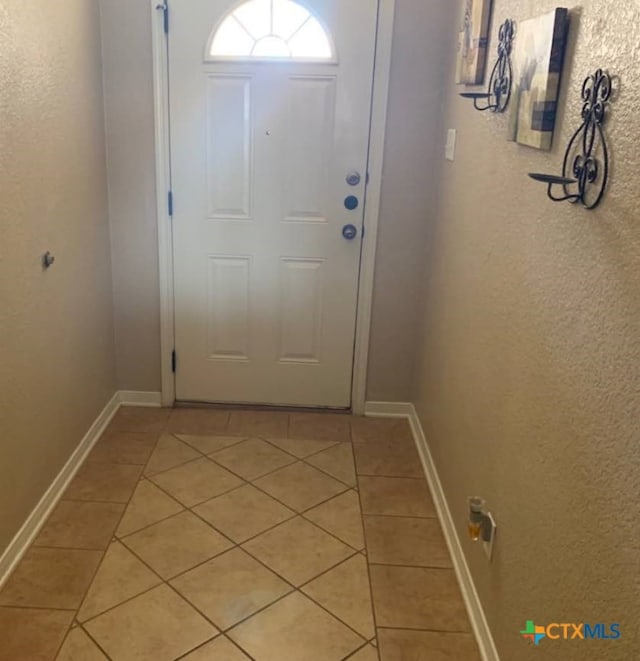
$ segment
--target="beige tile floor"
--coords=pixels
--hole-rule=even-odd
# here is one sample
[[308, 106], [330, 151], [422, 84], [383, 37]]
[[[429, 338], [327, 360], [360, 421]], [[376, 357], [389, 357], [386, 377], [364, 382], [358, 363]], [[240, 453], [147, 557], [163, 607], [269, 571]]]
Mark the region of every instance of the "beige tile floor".
[[131, 660], [254, 661], [479, 661], [479, 657], [441, 531], [406, 421], [326, 414], [190, 409], [170, 410], [122, 408], [110, 424], [0, 594], [0, 659], [10, 661], [126, 661]]

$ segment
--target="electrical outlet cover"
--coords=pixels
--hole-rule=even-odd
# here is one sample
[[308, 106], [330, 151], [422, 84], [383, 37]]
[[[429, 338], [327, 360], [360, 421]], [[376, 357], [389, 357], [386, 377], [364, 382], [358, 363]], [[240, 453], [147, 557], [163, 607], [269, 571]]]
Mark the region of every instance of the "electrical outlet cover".
[[490, 512], [485, 516], [490, 520], [491, 526], [491, 535], [489, 541], [482, 541], [484, 551], [489, 561], [493, 560], [492, 559], [493, 549], [497, 530], [497, 526], [493, 517]]

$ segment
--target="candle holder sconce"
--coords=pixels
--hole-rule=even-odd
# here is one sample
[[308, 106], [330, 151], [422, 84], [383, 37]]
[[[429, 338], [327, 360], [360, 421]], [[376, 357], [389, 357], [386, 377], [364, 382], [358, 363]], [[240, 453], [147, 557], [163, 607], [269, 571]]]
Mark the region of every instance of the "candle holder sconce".
[[[570, 139], [564, 156], [562, 176], [537, 173], [529, 173], [530, 178], [548, 184], [547, 194], [549, 198], [556, 202], [568, 201], [582, 204], [588, 211], [596, 208], [602, 200], [607, 187], [609, 175], [609, 158], [608, 147], [603, 127], [607, 114], [607, 110], [612, 91], [611, 75], [599, 68], [596, 72], [586, 78], [582, 87], [581, 98], [583, 103], [581, 115], [583, 122]], [[562, 186], [565, 195], [556, 196], [553, 192], [553, 186]]]
[[[480, 111], [505, 112], [511, 98], [513, 71], [511, 56], [516, 29], [514, 20], [508, 19], [500, 26], [498, 37], [498, 58], [492, 71], [487, 92], [464, 92], [459, 94], [464, 98], [472, 99], [476, 110]], [[478, 105], [479, 100], [484, 100], [488, 103], [484, 106]]]

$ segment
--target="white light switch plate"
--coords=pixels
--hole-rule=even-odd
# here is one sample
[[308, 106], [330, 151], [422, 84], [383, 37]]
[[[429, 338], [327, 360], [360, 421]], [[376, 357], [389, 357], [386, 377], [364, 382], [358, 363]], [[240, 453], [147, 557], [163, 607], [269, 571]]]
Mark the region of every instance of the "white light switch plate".
[[454, 129], [449, 129], [447, 133], [447, 139], [445, 151], [445, 155], [447, 160], [451, 161], [455, 161], [455, 151], [457, 131]]

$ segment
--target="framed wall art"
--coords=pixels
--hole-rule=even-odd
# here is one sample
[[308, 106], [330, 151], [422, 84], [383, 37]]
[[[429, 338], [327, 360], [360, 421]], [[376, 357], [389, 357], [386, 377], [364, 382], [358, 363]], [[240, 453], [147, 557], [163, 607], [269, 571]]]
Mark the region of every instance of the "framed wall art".
[[486, 64], [490, 17], [492, 5], [492, 0], [464, 0], [463, 13], [459, 35], [456, 81], [458, 84], [479, 85], [484, 82]]
[[551, 150], [556, 118], [561, 76], [568, 32], [569, 18], [567, 8], [558, 8], [547, 14], [519, 22], [513, 55], [514, 85], [510, 119], [510, 139], [524, 145], [543, 150]]

